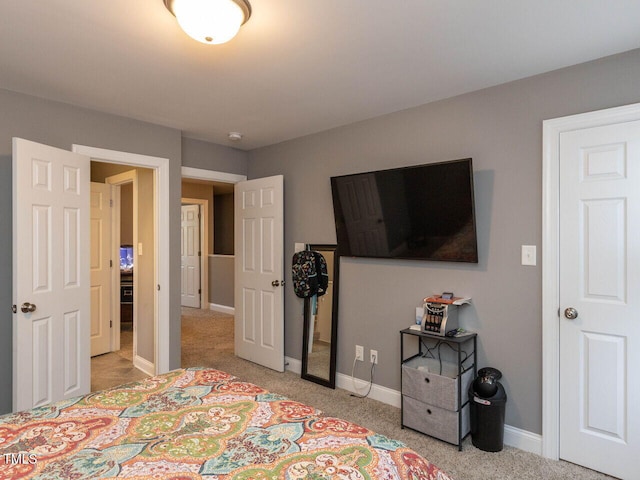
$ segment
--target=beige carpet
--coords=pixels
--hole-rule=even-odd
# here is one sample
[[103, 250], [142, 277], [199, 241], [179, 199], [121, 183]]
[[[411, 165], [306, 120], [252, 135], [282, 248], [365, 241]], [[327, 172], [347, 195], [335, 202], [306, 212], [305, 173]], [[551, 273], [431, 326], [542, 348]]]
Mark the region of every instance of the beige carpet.
[[[502, 452], [494, 453], [484, 452], [472, 446], [470, 438], [465, 439], [463, 451], [459, 453], [456, 447], [407, 429], [400, 429], [400, 413], [398, 409], [371, 399], [359, 399], [340, 389], [332, 390], [301, 379], [291, 372], [279, 373], [233, 356], [233, 317], [225, 314], [188, 308], [182, 308], [182, 367], [205, 366], [220, 369], [296, 400], [313, 405], [323, 410], [325, 414], [342, 418], [361, 424], [377, 432], [402, 441], [458, 480], [475, 480], [479, 479], [508, 480], [569, 479], [592, 480], [610, 478], [602, 474], [562, 461], [553, 461], [510, 447], [505, 447]], [[119, 359], [124, 360], [117, 353], [107, 354], [115, 369], [122, 368]], [[134, 380], [130, 373], [124, 373], [119, 384]], [[101, 360], [101, 356], [92, 359], [92, 369], [96, 360]]]

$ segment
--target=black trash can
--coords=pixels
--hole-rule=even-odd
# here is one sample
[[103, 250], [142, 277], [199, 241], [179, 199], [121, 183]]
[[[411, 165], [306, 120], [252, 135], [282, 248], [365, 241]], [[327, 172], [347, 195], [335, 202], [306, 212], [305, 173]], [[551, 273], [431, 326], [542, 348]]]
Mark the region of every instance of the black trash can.
[[496, 372], [501, 376], [500, 372], [494, 369], [481, 369], [478, 373], [478, 378], [471, 385], [469, 389], [471, 435], [473, 445], [481, 450], [489, 452], [497, 452], [503, 450], [505, 410], [507, 397], [504, 388], [495, 378], [489, 384], [492, 388], [487, 388], [486, 378], [482, 374], [489, 370]]

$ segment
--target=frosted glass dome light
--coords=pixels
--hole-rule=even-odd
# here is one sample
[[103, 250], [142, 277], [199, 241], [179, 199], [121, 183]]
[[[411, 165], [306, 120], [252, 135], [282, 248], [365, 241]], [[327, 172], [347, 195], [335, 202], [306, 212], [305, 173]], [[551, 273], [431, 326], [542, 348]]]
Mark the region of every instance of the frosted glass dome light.
[[165, 5], [176, 18], [181, 28], [192, 38], [202, 43], [209, 44], [221, 44], [230, 40], [238, 33], [240, 26], [246, 22], [251, 14], [250, 4], [244, 0], [163, 0]]

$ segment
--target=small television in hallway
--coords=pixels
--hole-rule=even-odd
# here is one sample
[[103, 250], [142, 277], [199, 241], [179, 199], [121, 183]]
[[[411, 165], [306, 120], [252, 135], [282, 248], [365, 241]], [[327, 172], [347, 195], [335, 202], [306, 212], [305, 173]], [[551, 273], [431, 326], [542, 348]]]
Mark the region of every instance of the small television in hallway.
[[120, 248], [120, 271], [123, 273], [128, 273], [133, 272], [133, 245], [122, 245]]

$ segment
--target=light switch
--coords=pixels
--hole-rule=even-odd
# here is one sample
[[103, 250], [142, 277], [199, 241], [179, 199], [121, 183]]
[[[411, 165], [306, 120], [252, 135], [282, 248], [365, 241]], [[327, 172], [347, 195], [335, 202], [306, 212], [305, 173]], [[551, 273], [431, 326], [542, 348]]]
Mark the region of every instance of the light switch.
[[522, 245], [521, 254], [521, 264], [527, 266], [536, 266], [536, 245]]

